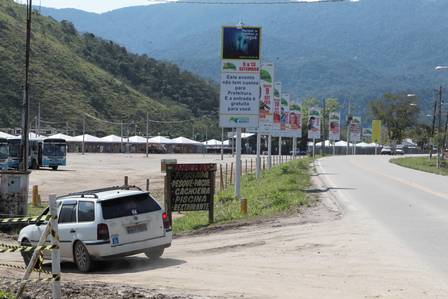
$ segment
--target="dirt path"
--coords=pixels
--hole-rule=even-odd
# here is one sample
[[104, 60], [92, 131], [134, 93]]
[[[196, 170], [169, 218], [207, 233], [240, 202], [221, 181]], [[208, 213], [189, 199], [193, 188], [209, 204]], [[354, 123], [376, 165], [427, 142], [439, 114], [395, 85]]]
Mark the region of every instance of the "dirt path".
[[[96, 272], [88, 275], [78, 273], [71, 264], [63, 265], [63, 279], [79, 283], [96, 282], [128, 285], [157, 290], [164, 294], [179, 295], [188, 294], [196, 298], [399, 298], [448, 298], [448, 288], [446, 283], [439, 280], [437, 273], [423, 264], [397, 242], [394, 238], [377, 226], [365, 215], [342, 217], [335, 203], [324, 199], [325, 204], [320, 203], [301, 214], [269, 221], [196, 235], [177, 238], [159, 262], [151, 262], [141, 255], [100, 264]], [[10, 262], [21, 263], [18, 255], [10, 257]]]

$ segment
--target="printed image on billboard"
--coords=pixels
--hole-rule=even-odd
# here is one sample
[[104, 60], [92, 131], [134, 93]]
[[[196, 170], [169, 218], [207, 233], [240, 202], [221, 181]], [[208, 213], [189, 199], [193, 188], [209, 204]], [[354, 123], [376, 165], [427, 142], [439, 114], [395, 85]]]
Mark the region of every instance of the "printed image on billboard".
[[281, 104], [280, 123], [281, 131], [287, 131], [289, 127], [289, 100], [290, 96], [286, 94], [283, 94], [281, 97]]
[[260, 86], [261, 90], [260, 94], [259, 115], [259, 131], [257, 132], [268, 134], [272, 132], [273, 119], [274, 101], [273, 102], [274, 90], [273, 82], [274, 74], [274, 65], [271, 63], [262, 63], [260, 71]]
[[302, 118], [301, 109], [301, 105], [300, 105], [298, 100], [294, 100], [296, 101], [290, 101], [289, 112], [289, 121], [290, 129], [292, 133], [291, 135], [294, 137], [301, 137], [302, 135], [302, 123], [301, 116]]
[[340, 113], [338, 112], [331, 112], [329, 116], [329, 140], [333, 141], [340, 140]]
[[238, 60], [242, 59], [247, 60], [260, 60], [260, 46], [261, 28], [257, 27], [244, 27], [223, 27], [222, 38], [222, 59], [227, 60]]
[[321, 109], [313, 107], [309, 109], [308, 128], [308, 138], [311, 139], [320, 139], [320, 116], [320, 110]]
[[353, 142], [357, 142], [361, 141], [361, 130], [362, 132], [361, 123], [361, 118], [359, 117], [353, 117], [351, 122], [350, 125], [350, 141]]
[[281, 113], [281, 97], [280, 99], [281, 91], [281, 84], [280, 82], [276, 82], [274, 86], [274, 100], [273, 119], [273, 131], [280, 131]]

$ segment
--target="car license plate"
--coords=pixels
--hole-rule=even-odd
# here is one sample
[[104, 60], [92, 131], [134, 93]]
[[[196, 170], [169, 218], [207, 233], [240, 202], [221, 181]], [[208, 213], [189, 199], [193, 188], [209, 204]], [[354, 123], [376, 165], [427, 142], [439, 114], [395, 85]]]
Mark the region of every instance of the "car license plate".
[[135, 225], [131, 226], [128, 226], [127, 229], [127, 233], [130, 234], [138, 233], [140, 232], [147, 231], [147, 225], [144, 223]]

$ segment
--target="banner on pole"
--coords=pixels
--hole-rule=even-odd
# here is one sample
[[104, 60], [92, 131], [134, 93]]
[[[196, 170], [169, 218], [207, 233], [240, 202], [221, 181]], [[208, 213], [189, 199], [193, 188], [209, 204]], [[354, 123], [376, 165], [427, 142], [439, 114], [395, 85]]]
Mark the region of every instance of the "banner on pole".
[[338, 112], [330, 112], [329, 117], [329, 140], [332, 141], [336, 141], [341, 139], [340, 120], [340, 113]]
[[365, 141], [370, 141], [370, 140], [372, 136], [372, 128], [363, 128], [362, 131], [362, 135], [363, 139], [367, 140]]
[[373, 120], [372, 123], [372, 142], [379, 144], [381, 143], [381, 129], [382, 123], [381, 125], [381, 120]]
[[361, 134], [362, 130], [361, 125], [361, 117], [356, 117], [354, 116], [350, 124], [350, 142], [357, 142], [361, 141]]
[[281, 117], [280, 126], [280, 136], [283, 137], [289, 137], [289, 105], [290, 95], [288, 94], [281, 94], [281, 106], [280, 104], [281, 110], [281, 114], [280, 112]]
[[321, 133], [321, 108], [312, 107], [309, 109], [308, 126], [308, 139], [320, 139]]
[[269, 134], [272, 132], [273, 122], [273, 113], [274, 109], [273, 105], [274, 91], [274, 65], [271, 63], [261, 63], [260, 77], [261, 93], [259, 112], [259, 123], [258, 132], [262, 134]]
[[220, 96], [220, 127], [229, 128], [257, 128], [259, 119], [260, 79], [260, 48], [261, 28], [257, 27], [239, 26], [223, 27], [222, 32], [222, 56], [221, 73]]
[[275, 82], [274, 87], [274, 99], [273, 120], [272, 135], [276, 137], [280, 136], [281, 122], [281, 91], [282, 87], [281, 82]]
[[290, 129], [292, 137], [296, 137], [301, 138], [302, 136], [302, 116], [301, 107], [300, 103], [298, 99], [294, 100], [290, 100], [289, 109], [289, 121]]

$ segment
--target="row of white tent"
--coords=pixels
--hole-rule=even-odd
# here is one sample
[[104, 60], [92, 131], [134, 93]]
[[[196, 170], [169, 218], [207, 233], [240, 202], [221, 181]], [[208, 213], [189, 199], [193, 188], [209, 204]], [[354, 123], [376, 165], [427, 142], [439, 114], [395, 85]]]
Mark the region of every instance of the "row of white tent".
[[[184, 137], [180, 137], [172, 139], [167, 138], [163, 136], [158, 136], [147, 138], [140, 136], [134, 136], [127, 138], [123, 138], [119, 136], [115, 135], [110, 135], [100, 138], [89, 134], [74, 136], [74, 137], [64, 134], [60, 133], [50, 136], [40, 136], [34, 133], [29, 134], [30, 139], [63, 139], [70, 143], [71, 142], [75, 142], [79, 143], [83, 142], [90, 143], [133, 143], [146, 144], [147, 142], [151, 144], [170, 144], [195, 145], [202, 146], [203, 143], [189, 139]], [[11, 135], [0, 131], [0, 138], [21, 138], [21, 136], [17, 136]]]
[[[375, 143], [371, 143], [359, 142], [361, 143], [356, 143], [356, 147], [361, 147], [366, 148], [373, 147], [371, 148], [377, 147], [381, 147], [381, 145]], [[345, 141], [341, 140], [334, 143], [334, 146], [339, 147], [347, 147], [348, 143]], [[333, 146], [333, 142], [331, 142], [328, 140], [326, 140], [324, 144], [325, 147], [331, 147]], [[321, 147], [323, 143], [323, 142], [316, 142], [316, 147]], [[314, 146], [312, 142], [308, 142], [308, 146], [310, 147]], [[351, 147], [355, 145], [354, 143], [350, 143], [349, 146]]]

